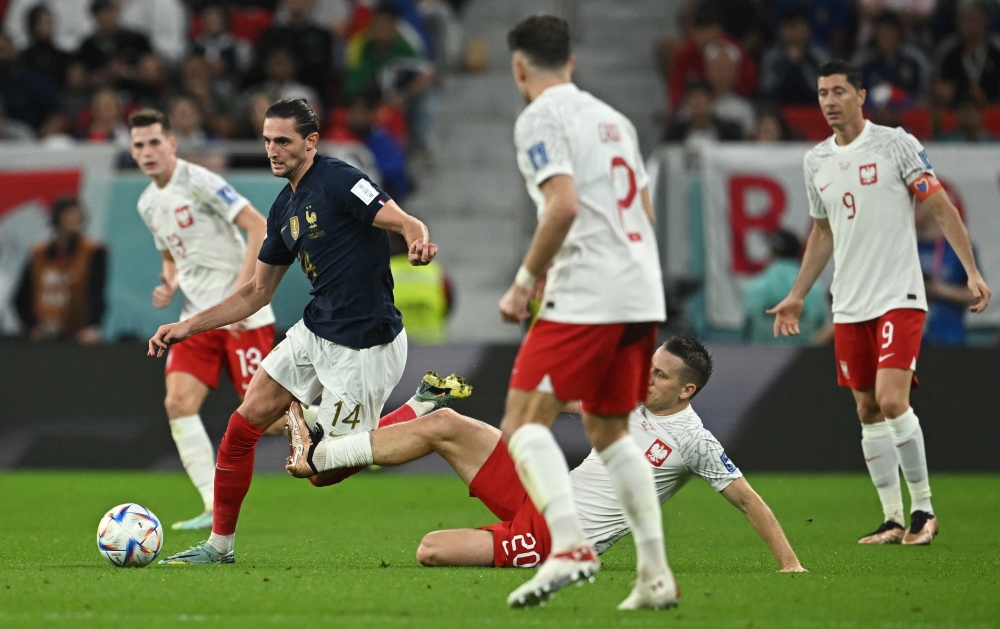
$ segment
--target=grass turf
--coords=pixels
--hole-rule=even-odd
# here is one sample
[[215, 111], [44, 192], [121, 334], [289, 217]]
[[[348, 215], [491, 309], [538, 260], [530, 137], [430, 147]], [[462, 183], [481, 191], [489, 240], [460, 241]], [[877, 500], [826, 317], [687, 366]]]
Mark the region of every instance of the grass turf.
[[[194, 515], [200, 504], [186, 477], [178, 473], [0, 473], [0, 627], [105, 627], [110, 625], [236, 627], [507, 627], [907, 627], [1000, 627], [1000, 534], [994, 526], [1000, 507], [1000, 476], [937, 475], [932, 478], [942, 534], [930, 547], [861, 547], [853, 541], [878, 526], [880, 511], [868, 478], [858, 475], [752, 475], [749, 480], [774, 510], [809, 574], [779, 575], [773, 558], [742, 515], [698, 479], [664, 507], [669, 557], [682, 589], [681, 607], [667, 612], [623, 614], [613, 608], [628, 593], [635, 553], [628, 537], [605, 555], [598, 583], [561, 592], [547, 608], [515, 612], [504, 605], [506, 594], [530, 575], [522, 570], [421, 568], [413, 556], [422, 534], [438, 528], [471, 527], [495, 521], [477, 500], [465, 498], [465, 487], [454, 477], [365, 474], [332, 488], [316, 489], [305, 482], [279, 476], [257, 476], [244, 506], [237, 543], [237, 565], [204, 567], [152, 565], [141, 570], [112, 568], [98, 553], [95, 542], [96, 525], [107, 508], [133, 500], [153, 510], [165, 524]], [[165, 535], [164, 554], [181, 550], [207, 537], [204, 533], [168, 531]]]

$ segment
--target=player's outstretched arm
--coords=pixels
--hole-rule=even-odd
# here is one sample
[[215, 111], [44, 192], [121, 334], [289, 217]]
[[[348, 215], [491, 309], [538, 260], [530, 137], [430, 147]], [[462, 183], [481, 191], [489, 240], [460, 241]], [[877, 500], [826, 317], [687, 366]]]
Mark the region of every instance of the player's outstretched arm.
[[541, 184], [540, 189], [545, 199], [545, 205], [529, 249], [513, 283], [499, 303], [499, 307], [503, 321], [514, 323], [522, 322], [530, 316], [527, 307], [536, 279], [549, 266], [561, 247], [576, 217], [578, 210], [578, 203], [573, 178], [568, 175], [560, 174], [551, 177]]
[[254, 277], [219, 304], [188, 319], [172, 324], [161, 326], [148, 343], [148, 355], [159, 357], [170, 345], [184, 340], [195, 334], [240, 321], [248, 317], [270, 302], [288, 267], [271, 265], [258, 261]]
[[975, 298], [975, 302], [969, 307], [972, 312], [982, 312], [988, 305], [991, 296], [991, 292], [977, 267], [971, 242], [966, 228], [957, 210], [948, 197], [946, 192], [942, 188], [922, 201], [933, 214], [946, 238], [958, 256], [968, 276], [968, 286]]
[[171, 302], [179, 286], [178, 277], [178, 273], [175, 261], [169, 251], [164, 250], [160, 251], [163, 260], [160, 278], [162, 283], [153, 290], [152, 297], [152, 303], [155, 308], [160, 309], [166, 308]]
[[728, 501], [739, 509], [747, 518], [775, 556], [783, 572], [806, 572], [799, 562], [774, 514], [744, 478], [741, 477], [729, 484], [721, 493]]
[[780, 335], [790, 336], [799, 334], [798, 322], [802, 311], [805, 297], [827, 264], [833, 252], [833, 236], [828, 219], [814, 218], [814, 226], [808, 238], [800, 270], [788, 296], [775, 306], [764, 312], [776, 315], [773, 334], [776, 338]]
[[431, 243], [426, 225], [421, 221], [403, 211], [393, 200], [389, 200], [376, 214], [373, 221], [373, 226], [400, 234], [404, 237], [409, 247], [408, 259], [412, 266], [420, 266], [429, 264], [435, 257], [438, 249], [437, 245]]

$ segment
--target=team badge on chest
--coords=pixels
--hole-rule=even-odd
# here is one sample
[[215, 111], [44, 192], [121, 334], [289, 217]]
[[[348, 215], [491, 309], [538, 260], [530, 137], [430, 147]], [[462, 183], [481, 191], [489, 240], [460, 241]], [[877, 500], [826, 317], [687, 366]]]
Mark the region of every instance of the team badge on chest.
[[859, 166], [859, 171], [860, 183], [863, 185], [871, 185], [876, 183], [878, 179], [877, 171], [877, 167], [875, 163], [872, 163]]
[[661, 467], [672, 452], [672, 450], [669, 446], [659, 439], [656, 439], [646, 452], [645, 456], [650, 463], [651, 464], [656, 467]]
[[179, 208], [175, 209], [174, 213], [177, 224], [181, 228], [186, 228], [192, 225], [194, 221], [192, 212], [190, 210], [189, 206], [184, 206]]

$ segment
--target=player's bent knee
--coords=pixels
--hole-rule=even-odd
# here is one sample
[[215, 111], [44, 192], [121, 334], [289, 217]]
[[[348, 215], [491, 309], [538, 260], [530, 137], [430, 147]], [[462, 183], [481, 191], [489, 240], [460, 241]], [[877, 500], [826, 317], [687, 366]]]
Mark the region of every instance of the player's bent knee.
[[164, 401], [164, 406], [168, 416], [170, 419], [192, 415], [198, 413], [200, 405], [197, 400], [190, 396], [171, 392], [166, 395]]
[[422, 539], [416, 553], [416, 559], [421, 565], [430, 567], [442, 565], [439, 550], [434, 544], [432, 540], [434, 533], [430, 533]]
[[883, 414], [888, 418], [894, 418], [899, 416], [906, 412], [909, 407], [908, 401], [902, 397], [894, 394], [881, 396], [879, 399], [879, 406]]

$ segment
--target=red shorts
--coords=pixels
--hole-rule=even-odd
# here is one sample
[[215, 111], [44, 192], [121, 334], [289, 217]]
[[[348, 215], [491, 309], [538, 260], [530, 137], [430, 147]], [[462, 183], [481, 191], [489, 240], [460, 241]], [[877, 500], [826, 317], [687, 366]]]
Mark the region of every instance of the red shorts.
[[626, 415], [646, 399], [652, 355], [654, 351], [658, 324], [649, 322], [584, 325], [538, 320], [526, 337], [517, 355], [510, 380], [510, 387], [526, 391], [540, 390], [553, 393], [561, 401], [580, 400], [583, 410], [598, 415]]
[[838, 369], [838, 385], [858, 390], [875, 388], [877, 369], [894, 368], [915, 371], [919, 354], [924, 321], [926, 312], [915, 309], [893, 309], [876, 319], [855, 323], [835, 323], [834, 345]]
[[165, 373], [180, 372], [189, 373], [207, 386], [213, 389], [217, 387], [221, 369], [225, 368], [238, 395], [244, 396], [248, 386], [261, 361], [273, 349], [275, 332], [273, 324], [233, 334], [228, 329], [214, 329], [197, 334], [171, 347], [167, 358]]
[[544, 560], [550, 554], [550, 537], [544, 517], [537, 511], [522, 485], [504, 442], [500, 440], [469, 486], [470, 496], [478, 498], [503, 522], [479, 528], [493, 532], [494, 546], [494, 567], [532, 567]]

